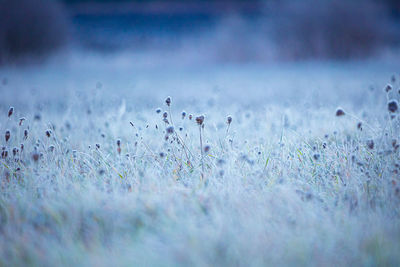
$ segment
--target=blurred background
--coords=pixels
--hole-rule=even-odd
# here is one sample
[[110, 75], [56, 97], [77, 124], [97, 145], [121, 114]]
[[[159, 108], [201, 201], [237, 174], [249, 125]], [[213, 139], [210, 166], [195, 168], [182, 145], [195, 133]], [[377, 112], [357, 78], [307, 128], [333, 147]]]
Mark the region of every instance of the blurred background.
[[264, 62], [314, 60], [348, 60], [395, 55], [400, 45], [400, 1], [392, 0], [356, 0], [352, 1], [340, 0], [307, 0], [299, 1], [277, 0], [115, 0], [0, 0], [0, 65], [21, 64], [44, 61], [53, 55], [68, 54], [74, 51], [112, 55], [120, 53], [133, 53], [129, 60], [139, 60], [142, 55], [151, 53], [153, 60], [168, 58], [184, 62]]

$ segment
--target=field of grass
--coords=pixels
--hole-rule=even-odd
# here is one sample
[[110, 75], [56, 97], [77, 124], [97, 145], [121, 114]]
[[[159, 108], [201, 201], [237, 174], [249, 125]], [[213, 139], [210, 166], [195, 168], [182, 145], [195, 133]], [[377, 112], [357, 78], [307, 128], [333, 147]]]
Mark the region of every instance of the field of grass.
[[21, 68], [6, 67], [0, 70], [0, 126], [2, 153], [0, 160], [0, 266], [270, 266], [283, 265], [306, 266], [400, 266], [400, 163], [399, 159], [400, 131], [397, 102], [400, 97], [399, 64], [384, 62], [333, 63], [285, 63], [266, 65], [210, 65], [188, 66], [178, 60], [171, 64], [175, 55], [163, 55], [151, 58], [105, 57], [81, 55], [55, 60], [44, 65]]

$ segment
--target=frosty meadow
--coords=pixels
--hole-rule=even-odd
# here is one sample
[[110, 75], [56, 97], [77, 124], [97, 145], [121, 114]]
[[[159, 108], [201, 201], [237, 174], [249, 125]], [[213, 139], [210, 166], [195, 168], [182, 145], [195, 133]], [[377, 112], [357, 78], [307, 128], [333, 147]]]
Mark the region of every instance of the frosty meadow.
[[[283, 66], [277, 75], [276, 68], [260, 70], [257, 66], [241, 67], [239, 75], [236, 68], [213, 69], [208, 73], [213, 82], [198, 84], [205, 74], [183, 68], [176, 72], [192, 78], [183, 80], [170, 74], [165, 80], [161, 72], [151, 83], [146, 77], [154, 77], [154, 69], [133, 71], [137, 86], [167, 89], [171, 97], [166, 98], [155, 90], [142, 97], [121, 88], [111, 92], [107, 87], [119, 88], [112, 71], [99, 83], [93, 82], [96, 74], [90, 74], [78, 81], [85, 87], [82, 91], [67, 89], [76, 85], [54, 82], [48, 72], [54, 73], [54, 65], [17, 71], [4, 69], [3, 74], [0, 127], [2, 135], [0, 214], [0, 261], [2, 266], [29, 265], [164, 266], [219, 266], [312, 265], [335, 266], [339, 265], [394, 266], [400, 264], [400, 227], [399, 128], [398, 105], [400, 76], [388, 74], [393, 65], [371, 68], [357, 65], [325, 67], [304, 65]], [[320, 89], [295, 100], [297, 87], [309, 83]], [[268, 89], [258, 91], [265, 80], [268, 88], [284, 87], [271, 102]], [[14, 88], [18, 87], [21, 92], [34, 84], [42, 89], [15, 95]], [[184, 89], [190, 86], [210, 87], [202, 93]], [[314, 70], [315, 76], [303, 75], [301, 71], [308, 68]], [[132, 75], [117, 80], [129, 86]], [[243, 95], [242, 81], [247, 81], [248, 95]], [[82, 69], [74, 69], [71, 75], [78, 77]], [[55, 93], [51, 89], [66, 86]], [[212, 88], [212, 84], [218, 84], [222, 89]], [[275, 84], [272, 76], [281, 81]]]

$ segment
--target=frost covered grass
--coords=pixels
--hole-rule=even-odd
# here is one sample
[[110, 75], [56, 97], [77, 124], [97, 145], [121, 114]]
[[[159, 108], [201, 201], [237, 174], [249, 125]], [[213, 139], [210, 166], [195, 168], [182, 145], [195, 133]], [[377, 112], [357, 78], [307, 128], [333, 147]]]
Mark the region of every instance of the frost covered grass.
[[[321, 99], [331, 97], [326, 103], [315, 100], [302, 107], [293, 101], [244, 106], [233, 101], [228, 90], [196, 92], [188, 88], [188, 93], [154, 96], [145, 103], [136, 102], [116, 91], [120, 101], [114, 105], [101, 83], [79, 91], [49, 97], [45, 87], [32, 95], [23, 95], [24, 87], [14, 94], [16, 105], [11, 101], [12, 87], [18, 86], [13, 75], [9, 80], [3, 80], [0, 125], [2, 152], [0, 171], [1, 175], [0, 210], [0, 265], [70, 265], [205, 266], [321, 265], [326, 266], [351, 265], [374, 265], [396, 266], [400, 265], [400, 163], [399, 159], [400, 129], [398, 113], [399, 84], [397, 75], [390, 81], [391, 87], [377, 86], [374, 90], [354, 84], [354, 80], [324, 81], [328, 85], [320, 87]], [[344, 91], [333, 93], [329, 90], [347, 82], [347, 86], [362, 93], [362, 101], [337, 101]], [[64, 104], [60, 109], [51, 105], [58, 101]], [[193, 85], [187, 79], [183, 81], [184, 87]], [[375, 81], [379, 86], [387, 81]], [[241, 103], [250, 103], [246, 97]], [[150, 86], [142, 82], [139, 87]], [[185, 100], [195, 95], [191, 102]]]

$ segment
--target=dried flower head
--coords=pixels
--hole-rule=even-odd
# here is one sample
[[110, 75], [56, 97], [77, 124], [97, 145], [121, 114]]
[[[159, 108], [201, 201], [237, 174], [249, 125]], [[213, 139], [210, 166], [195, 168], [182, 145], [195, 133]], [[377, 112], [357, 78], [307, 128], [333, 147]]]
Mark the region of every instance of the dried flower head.
[[8, 142], [10, 138], [11, 134], [9, 130], [6, 130], [5, 134], [5, 138], [6, 142]]
[[346, 115], [345, 114], [344, 110], [342, 108], [338, 108], [336, 111], [336, 116], [338, 117]]
[[40, 156], [39, 153], [35, 152], [32, 154], [32, 160], [33, 158], [34, 162], [37, 162], [38, 161]]
[[207, 153], [209, 152], [211, 147], [209, 146], [211, 145], [208, 145], [204, 146], [204, 152]]
[[192, 120], [193, 116], [192, 114], [189, 114], [189, 120]]
[[161, 108], [157, 108], [156, 111], [156, 113], [159, 113], [157, 114], [161, 113]]
[[170, 126], [166, 128], [167, 135], [168, 134], [172, 134], [174, 131], [174, 127], [172, 126]]
[[388, 92], [392, 90], [392, 86], [389, 84], [387, 84], [385, 88], [385, 92]]
[[100, 149], [100, 144], [96, 143], [95, 145], [97, 149]]
[[186, 112], [184, 111], [182, 111], [181, 116], [182, 114], [182, 119], [184, 119], [186, 115]]
[[26, 119], [23, 117], [22, 116], [19, 120], [19, 126], [21, 126]]
[[228, 115], [227, 120], [228, 125], [230, 125], [232, 121], [232, 117], [230, 115], [229, 117]]
[[358, 122], [357, 125], [357, 129], [361, 131], [362, 131], [362, 122]]
[[8, 117], [11, 117], [13, 113], [14, 109], [13, 107], [10, 107], [8, 113]]
[[166, 106], [170, 106], [171, 102], [171, 97], [168, 96], [165, 101], [165, 103], [168, 105]]
[[368, 148], [372, 150], [374, 147], [374, 142], [371, 138], [371, 140], [367, 140], [367, 143], [366, 143], [368, 147]]
[[389, 101], [388, 104], [388, 110], [393, 113], [397, 111], [398, 109], [398, 101], [394, 99], [393, 99]]
[[51, 134], [51, 130], [49, 128], [47, 131], [46, 129], [46, 133], [45, 131], [47, 137], [50, 138]]
[[168, 113], [166, 112], [163, 113], [163, 118], [166, 119], [168, 117]]
[[121, 144], [121, 140], [119, 139], [117, 139], [117, 143], [116, 141], [118, 147], [120, 147]]
[[12, 151], [13, 153], [14, 158], [18, 152], [18, 148], [14, 147]]
[[28, 133], [29, 133], [28, 129], [25, 129], [24, 132], [24, 139], [25, 141], [28, 137]]
[[203, 125], [204, 121], [204, 116], [202, 115], [197, 117], [196, 118], [196, 123], [199, 125]]

